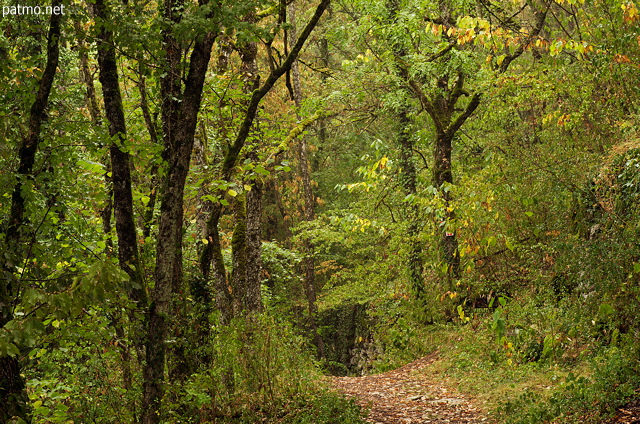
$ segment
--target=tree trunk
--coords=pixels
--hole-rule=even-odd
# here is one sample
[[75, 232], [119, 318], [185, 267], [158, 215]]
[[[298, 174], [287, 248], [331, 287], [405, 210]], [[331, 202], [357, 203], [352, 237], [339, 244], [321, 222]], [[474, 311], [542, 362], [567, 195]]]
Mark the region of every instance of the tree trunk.
[[[318, 330], [317, 319], [317, 299], [315, 279], [315, 265], [314, 248], [313, 243], [309, 240], [305, 238], [303, 247], [305, 255], [303, 262], [304, 272], [303, 286], [307, 300], [309, 324], [315, 342], [317, 357], [320, 359], [324, 357], [324, 342]], [[306, 138], [303, 134], [300, 138], [300, 144], [298, 149], [299, 163], [299, 170], [303, 185], [304, 216], [304, 220], [308, 222], [313, 221], [315, 217], [314, 205], [315, 199], [311, 185], [310, 166], [308, 158], [308, 147]], [[297, 59], [292, 64], [291, 70], [293, 77], [293, 95], [299, 121], [301, 119], [299, 112], [303, 98], [299, 68]], [[291, 27], [289, 31], [292, 41], [297, 38], [296, 29], [296, 13], [295, 4], [292, 3], [289, 7], [289, 22]]]
[[[0, 329], [13, 319], [13, 310], [19, 291], [18, 282], [13, 276], [15, 265], [20, 255], [20, 235], [24, 223], [25, 199], [22, 194], [23, 182], [32, 176], [35, 157], [41, 137], [40, 133], [42, 124], [46, 118], [45, 111], [53, 84], [59, 60], [59, 43], [61, 23], [61, 15], [51, 14], [47, 40], [47, 56], [45, 68], [39, 83], [36, 95], [29, 114], [28, 132], [20, 147], [19, 154], [18, 180], [12, 194], [12, 201], [5, 240], [6, 252], [3, 265], [3, 272], [8, 277], [0, 280]], [[0, 422], [5, 422], [16, 416], [27, 422], [31, 422], [30, 409], [23, 379], [20, 374], [20, 365], [17, 357], [3, 356], [0, 359]], [[60, 0], [52, 0], [52, 8], [60, 6]]]
[[[408, 267], [410, 283], [415, 296], [420, 301], [424, 301], [425, 293], [423, 274], [424, 259], [422, 253], [423, 248], [420, 242], [419, 237], [421, 231], [419, 206], [413, 203], [406, 206], [404, 213], [407, 224], [407, 236], [409, 248], [408, 257]], [[402, 106], [397, 114], [398, 122], [397, 139], [400, 149], [400, 159], [399, 164], [401, 172], [400, 177], [405, 196], [415, 195], [417, 192], [417, 175], [414, 160], [414, 140], [411, 136], [411, 121], [408, 115], [408, 106]]]
[[[109, 123], [109, 133], [112, 139], [110, 148], [111, 170], [109, 200], [103, 214], [103, 226], [105, 231], [110, 230], [111, 194], [113, 194], [113, 208], [115, 213], [119, 265], [128, 274], [130, 279], [128, 291], [129, 297], [136, 305], [135, 309], [139, 310], [146, 307], [147, 299], [139, 257], [133, 211], [132, 185], [129, 156], [122, 148], [126, 138], [126, 125], [120, 89], [113, 35], [105, 26], [100, 26], [97, 37], [98, 49], [99, 79], [102, 86], [106, 117]], [[123, 344], [121, 352], [124, 367], [123, 372], [125, 390], [131, 389], [131, 373], [130, 369], [131, 355], [129, 346]], [[142, 329], [135, 313], [130, 313], [130, 319], [136, 329], [131, 337], [138, 351], [142, 350]], [[106, 22], [110, 19], [110, 12], [102, 0], [96, 0], [93, 8], [97, 21]], [[113, 318], [116, 332], [121, 339], [124, 335], [120, 315]]]
[[[151, 235], [151, 231], [157, 198], [158, 192], [158, 165], [154, 162], [149, 172], [150, 176], [150, 181], [149, 200], [146, 206], [143, 218], [143, 237], [145, 240]], [[151, 143], [157, 145], [159, 141], [156, 129], [156, 126], [149, 109], [147, 97], [146, 78], [143, 72], [141, 60], [140, 65], [140, 72], [139, 81], [137, 85], [140, 95], [140, 104], [144, 119]]]
[[[130, 281], [129, 293], [131, 300], [135, 302], [138, 309], [146, 306], [147, 297], [144, 285], [139, 258], [136, 232], [133, 209], [132, 186], [129, 155], [123, 148], [126, 138], [126, 124], [119, 84], [119, 80], [113, 35], [105, 26], [101, 24], [98, 35], [98, 61], [100, 69], [99, 79], [102, 86], [106, 117], [109, 123], [109, 133], [112, 138], [110, 149], [115, 221], [118, 240], [118, 256], [120, 267], [129, 275]], [[104, 23], [110, 19], [110, 13], [103, 0], [96, 0], [94, 7], [96, 18]]]
[[[237, 296], [241, 298], [241, 309], [249, 313], [262, 311], [261, 284], [261, 273], [262, 269], [261, 252], [262, 218], [262, 182], [257, 178], [253, 182], [252, 189], [247, 193], [242, 206], [242, 223], [243, 239], [242, 268], [237, 270], [234, 266], [233, 274], [238, 276], [238, 281], [242, 281], [243, 286], [238, 288]], [[243, 91], [248, 95], [258, 88], [260, 79], [257, 59], [258, 47], [256, 42], [247, 42], [238, 46], [242, 62], [241, 71], [243, 75], [244, 83]], [[258, 142], [249, 147], [247, 157], [254, 162], [258, 162]], [[251, 12], [244, 20], [251, 23], [256, 22], [255, 13]]]
[[[142, 423], [147, 424], [156, 424], [160, 422], [162, 402], [164, 391], [164, 375], [166, 351], [165, 340], [167, 331], [171, 324], [172, 298], [177, 288], [181, 287], [182, 272], [181, 257], [184, 190], [189, 167], [204, 83], [215, 35], [211, 33], [207, 33], [195, 42], [189, 61], [189, 68], [182, 93], [180, 87], [179, 59], [180, 60], [179, 44], [172, 34], [173, 26], [164, 31], [164, 43], [167, 50], [167, 76], [161, 84], [164, 149], [163, 154], [167, 167], [163, 183], [156, 254], [155, 285], [152, 292], [147, 323], [146, 363], [143, 371], [144, 389]], [[180, 18], [177, 6], [170, 0], [165, 3], [163, 13], [167, 22], [178, 22]]]
[[246, 248], [246, 219], [245, 202], [241, 199], [235, 199], [235, 224], [231, 241], [232, 255], [232, 260], [231, 283], [233, 298], [233, 308], [236, 316], [241, 314], [245, 308], [246, 280], [246, 269], [247, 265]]
[[[222, 165], [221, 176], [222, 181], [230, 181], [233, 171], [241, 150], [244, 146], [258, 111], [258, 107], [261, 100], [272, 88], [279, 78], [289, 70], [310, 34], [317, 24], [325, 10], [330, 5], [330, 0], [322, 0], [317, 7], [313, 16], [306, 26], [289, 54], [284, 61], [281, 66], [271, 71], [263, 84], [253, 90], [245, 115], [234, 142], [227, 151]], [[216, 273], [217, 287], [218, 293], [229, 293], [219, 241], [218, 223], [223, 209], [219, 202], [212, 206], [212, 211], [207, 223], [207, 234], [205, 238], [208, 242], [204, 247], [200, 256], [200, 269], [206, 278], [210, 273], [211, 261], [214, 261], [214, 268]], [[216, 301], [223, 302], [226, 296], [222, 296]], [[219, 192], [217, 196], [222, 197], [225, 193]]]
[[262, 262], [261, 257], [262, 243], [261, 239], [262, 233], [262, 201], [263, 195], [261, 182], [256, 180], [251, 189], [246, 195], [246, 256], [245, 299], [244, 304], [247, 311], [252, 312], [260, 312], [263, 308], [261, 293], [262, 271]]
[[[411, 136], [411, 120], [409, 116], [409, 94], [403, 86], [400, 90], [405, 98], [396, 112], [397, 122], [397, 140], [400, 152], [400, 182], [403, 188], [405, 196], [411, 196], [417, 194], [417, 174], [414, 161], [414, 140]], [[407, 205], [403, 216], [407, 223], [407, 235], [409, 248], [408, 257], [408, 270], [411, 287], [416, 299], [424, 302], [425, 292], [423, 274], [424, 259], [422, 253], [423, 249], [419, 239], [421, 228], [419, 206], [414, 203]], [[399, 11], [399, 5], [398, 0], [387, 0], [388, 22], [392, 24], [397, 22], [397, 18]], [[395, 57], [403, 61], [406, 55], [405, 47], [395, 41], [392, 45], [392, 50]], [[396, 65], [395, 71], [396, 75], [406, 79], [405, 72]]]
[[446, 187], [453, 184], [451, 164], [452, 144], [452, 138], [444, 134], [437, 134], [434, 149], [434, 159], [433, 184], [439, 191], [444, 203], [444, 215], [441, 227], [440, 246], [444, 261], [447, 266], [447, 274], [450, 287], [450, 291], [453, 287], [453, 280], [459, 278], [460, 259], [455, 225], [455, 212], [449, 207], [452, 200], [451, 191]]

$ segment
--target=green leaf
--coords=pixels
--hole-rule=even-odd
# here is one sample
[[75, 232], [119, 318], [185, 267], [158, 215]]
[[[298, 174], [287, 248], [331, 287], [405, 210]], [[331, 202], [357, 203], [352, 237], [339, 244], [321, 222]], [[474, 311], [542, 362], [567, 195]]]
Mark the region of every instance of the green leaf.
[[612, 315], [615, 312], [613, 307], [607, 303], [602, 303], [599, 308], [599, 315], [606, 316]]

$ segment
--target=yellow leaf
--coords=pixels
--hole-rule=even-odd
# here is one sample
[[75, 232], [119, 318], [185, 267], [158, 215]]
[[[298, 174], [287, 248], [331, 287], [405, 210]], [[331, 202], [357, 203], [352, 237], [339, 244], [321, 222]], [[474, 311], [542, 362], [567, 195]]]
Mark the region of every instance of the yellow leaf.
[[238, 193], [234, 190], [229, 188], [228, 193], [231, 197], [236, 197]]

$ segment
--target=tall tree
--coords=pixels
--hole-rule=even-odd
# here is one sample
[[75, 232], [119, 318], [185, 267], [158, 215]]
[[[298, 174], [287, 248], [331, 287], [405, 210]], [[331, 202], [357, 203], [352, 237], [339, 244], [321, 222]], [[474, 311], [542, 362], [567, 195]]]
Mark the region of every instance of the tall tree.
[[[16, 265], [21, 258], [23, 250], [20, 242], [25, 219], [26, 198], [23, 192], [25, 184], [32, 176], [36, 155], [41, 138], [42, 125], [46, 118], [46, 112], [59, 61], [62, 14], [51, 14], [47, 38], [46, 63], [36, 91], [36, 95], [29, 112], [28, 131], [20, 146], [19, 153], [19, 166], [17, 172], [17, 182], [12, 194], [11, 207], [4, 242], [5, 257], [3, 264], [3, 277], [0, 281], [0, 329], [14, 318], [14, 309], [20, 290], [20, 282], [15, 276]], [[0, 355], [0, 421], [7, 422], [13, 417], [18, 417], [27, 422], [31, 421], [29, 413], [28, 400], [20, 370], [20, 366], [17, 355]], [[51, 7], [55, 8], [61, 6], [61, 0], [52, 0]]]
[[[467, 47], [469, 42], [475, 38], [473, 34], [470, 39], [465, 28], [459, 30], [456, 25], [466, 12], [451, 2], [439, 2], [437, 11], [425, 18], [437, 28], [441, 38], [439, 49], [429, 54], [417, 52], [421, 57], [419, 63], [432, 63], [439, 73], [425, 73], [415, 68], [410, 53], [399, 49], [393, 52], [394, 60], [406, 85], [414, 94], [432, 121], [435, 132], [433, 148], [433, 185], [438, 191], [443, 202], [442, 215], [438, 224], [440, 228], [440, 251], [447, 268], [446, 274], [450, 285], [459, 277], [460, 260], [455, 219], [455, 211], [452, 206], [452, 197], [451, 188], [454, 181], [452, 163], [453, 141], [461, 128], [477, 109], [483, 95], [483, 90], [470, 91], [468, 80], [474, 78], [464, 60], [460, 60], [460, 55], [465, 53], [474, 55]], [[501, 62], [495, 65], [495, 72], [500, 73], [506, 72], [510, 64], [524, 52], [538, 35], [544, 26], [547, 12], [550, 6], [544, 3], [539, 7], [529, 1], [528, 6], [535, 18], [533, 28], [517, 27], [526, 34], [513, 51], [508, 50], [503, 56]], [[514, 17], [504, 16], [505, 21], [513, 22]]]
[[[144, 387], [142, 420], [144, 424], [160, 423], [165, 374], [166, 346], [165, 340], [171, 321], [173, 295], [178, 295], [182, 285], [182, 239], [184, 188], [189, 167], [204, 84], [213, 45], [218, 32], [211, 27], [196, 37], [189, 58], [187, 75], [182, 84], [180, 60], [183, 53], [176, 32], [176, 25], [181, 20], [182, 2], [178, 0], [166, 0], [163, 5], [162, 14], [167, 26], [163, 31], [163, 46], [166, 52], [164, 71], [165, 75], [161, 83], [163, 135], [164, 144], [163, 155], [165, 166], [162, 184], [160, 212], [156, 250], [155, 284], [152, 291], [147, 321], [146, 362], [144, 369]], [[214, 27], [214, 14], [221, 6], [219, 2], [211, 3], [204, 0], [199, 3], [201, 10], [207, 8], [205, 19]]]
[[[410, 113], [410, 93], [404, 85], [399, 88], [400, 101], [394, 112], [396, 116], [396, 126], [395, 130], [400, 153], [399, 163], [401, 172], [400, 183], [404, 190], [404, 195], [409, 199], [417, 194], [417, 173], [414, 161], [415, 140], [412, 135]], [[419, 237], [421, 229], [419, 206], [415, 203], [410, 203], [404, 212], [407, 224], [408, 258], [409, 277], [414, 294], [418, 300], [423, 301], [425, 293], [423, 277], [423, 268], [424, 264], [423, 251]], [[397, 25], [400, 8], [399, 0], [388, 0], [386, 5], [387, 15], [386, 24], [390, 26]], [[391, 49], [394, 57], [405, 57], [407, 53], [403, 43], [392, 36], [391, 43]], [[394, 63], [393, 70], [397, 77], [403, 78], [405, 71]]]
[[[316, 8], [314, 14], [303, 30], [289, 53], [280, 65], [271, 70], [264, 82], [252, 92], [241, 124], [235, 139], [226, 152], [221, 169], [221, 180], [230, 182], [241, 151], [245, 144], [252, 128], [254, 120], [258, 113], [258, 107], [262, 99], [269, 93], [276, 83], [291, 67], [311, 33], [318, 23], [322, 15], [330, 3], [330, 0], [322, 0]], [[223, 320], [228, 321], [231, 311], [228, 303], [231, 299], [222, 253], [218, 225], [222, 212], [222, 203], [215, 203], [207, 221], [207, 232], [205, 237], [208, 242], [203, 248], [200, 257], [200, 270], [205, 278], [209, 278], [212, 264], [214, 269], [219, 305], [223, 314]], [[225, 192], [219, 192], [217, 197], [222, 198]]]
[[141, 307], [145, 307], [147, 298], [138, 251], [136, 228], [134, 218], [130, 156], [126, 149], [126, 124], [120, 89], [113, 33], [109, 28], [111, 20], [110, 13], [103, 0], [95, 0], [94, 9], [99, 26], [98, 37], [98, 60], [100, 72], [99, 77], [102, 87], [105, 109], [105, 114], [109, 124], [109, 134], [112, 138], [110, 148], [111, 170], [112, 174], [111, 181], [113, 188], [113, 204], [116, 223], [116, 231], [118, 238], [118, 257], [121, 268], [130, 276], [130, 298]]
[[[304, 242], [304, 252], [305, 256], [303, 260], [304, 274], [303, 283], [307, 301], [310, 328], [313, 334], [318, 358], [324, 358], [324, 342], [318, 330], [317, 317], [317, 293], [315, 273], [314, 245], [307, 238]], [[315, 199], [311, 183], [308, 141], [303, 133], [300, 138], [298, 149], [299, 172], [301, 177], [304, 206], [304, 221], [311, 222], [315, 217]], [[302, 87], [298, 60], [295, 60], [292, 65], [291, 73], [293, 78], [293, 96], [299, 122], [301, 119], [300, 113], [303, 99]], [[292, 2], [288, 9], [291, 28], [289, 33], [292, 43], [296, 38], [296, 4]]]

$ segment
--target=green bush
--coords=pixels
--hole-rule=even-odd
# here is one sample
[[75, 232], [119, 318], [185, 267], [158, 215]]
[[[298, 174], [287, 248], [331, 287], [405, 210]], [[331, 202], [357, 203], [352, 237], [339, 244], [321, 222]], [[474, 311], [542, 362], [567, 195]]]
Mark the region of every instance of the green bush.
[[312, 350], [303, 337], [297, 334], [288, 322], [278, 320], [267, 314], [234, 319], [229, 325], [218, 327], [213, 331], [210, 350], [212, 361], [195, 374], [183, 385], [172, 388], [173, 392], [169, 397], [177, 400], [174, 405], [169, 405], [166, 420], [173, 423], [199, 423], [203, 422], [234, 423], [276, 422], [281, 423], [361, 423], [359, 408], [353, 403], [331, 392], [322, 384], [318, 366], [313, 358]]
[[637, 347], [628, 344], [626, 349], [613, 347], [604, 351], [592, 360], [590, 376], [577, 376], [569, 373], [564, 382], [546, 396], [533, 390], [527, 390], [515, 400], [507, 401], [499, 410], [499, 414], [504, 421], [515, 424], [562, 423], [601, 423], [618, 407], [624, 405], [640, 386], [640, 366]]

